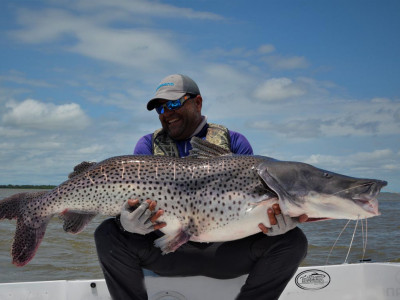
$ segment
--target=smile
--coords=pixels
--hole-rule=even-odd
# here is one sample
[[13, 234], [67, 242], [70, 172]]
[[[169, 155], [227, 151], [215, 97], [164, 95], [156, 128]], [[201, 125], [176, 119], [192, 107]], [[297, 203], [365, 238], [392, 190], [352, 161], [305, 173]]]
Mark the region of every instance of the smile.
[[176, 122], [180, 120], [178, 119], [173, 119], [166, 122], [169, 124], [171, 124]]

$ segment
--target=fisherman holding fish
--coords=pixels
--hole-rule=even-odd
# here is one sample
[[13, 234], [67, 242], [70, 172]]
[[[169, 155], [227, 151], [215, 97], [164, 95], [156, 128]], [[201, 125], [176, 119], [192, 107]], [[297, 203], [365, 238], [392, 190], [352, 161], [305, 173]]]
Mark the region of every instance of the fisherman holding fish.
[[[260, 233], [235, 241], [207, 243], [187, 242], [174, 252], [163, 255], [161, 250], [153, 244], [162, 234], [159, 230], [167, 224], [158, 221], [164, 210], [156, 210], [156, 201], [148, 200], [137, 207], [139, 201], [132, 199], [127, 202], [124, 209], [119, 217], [106, 220], [96, 229], [95, 238], [98, 255], [109, 291], [114, 300], [148, 299], [144, 281], [143, 269], [150, 270], [162, 276], [192, 276], [201, 275], [221, 279], [227, 279], [249, 274], [245, 283], [236, 299], [241, 300], [278, 299], [305, 256], [307, 251], [307, 239], [301, 230], [296, 227], [298, 222], [307, 221], [307, 215], [302, 215], [296, 219], [281, 214], [278, 203], [266, 212], [272, 225], [269, 229], [264, 224], [259, 224]], [[206, 122], [207, 118], [201, 114], [202, 98], [197, 84], [186, 75], [174, 74], [163, 79], [157, 88], [155, 97], [148, 102], [147, 109], [157, 111], [162, 128], [141, 138], [135, 147], [134, 154], [186, 157], [192, 148], [190, 139], [195, 136], [206, 140], [236, 154], [245, 155], [252, 155], [253, 151], [247, 139], [239, 133], [229, 130], [223, 126]]]

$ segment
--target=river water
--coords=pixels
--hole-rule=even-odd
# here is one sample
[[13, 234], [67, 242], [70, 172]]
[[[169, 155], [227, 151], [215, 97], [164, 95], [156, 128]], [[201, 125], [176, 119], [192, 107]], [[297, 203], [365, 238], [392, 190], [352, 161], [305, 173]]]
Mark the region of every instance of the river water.
[[[86, 228], [83, 232], [77, 235], [68, 234], [63, 231], [61, 221], [57, 218], [53, 218], [47, 228], [45, 237], [32, 261], [24, 267], [15, 267], [11, 262], [10, 250], [15, 230], [15, 221], [4, 220], [0, 222], [0, 282], [56, 280], [93, 279], [104, 278], [98, 263], [93, 237], [93, 233], [95, 229], [105, 217], [96, 217]], [[380, 196], [380, 206], [381, 216], [368, 219], [367, 232], [367, 246], [364, 255], [362, 231], [366, 231], [359, 222], [350, 253], [347, 260], [348, 263], [358, 262], [361, 258], [370, 259], [374, 262], [400, 262], [400, 198], [396, 200], [385, 198], [385, 192]], [[329, 254], [335, 241], [348, 220], [331, 220], [329, 221], [308, 223], [300, 225], [309, 240], [309, 246], [307, 258], [303, 261], [302, 266], [319, 265], [325, 265]], [[334, 248], [329, 258], [328, 264], [341, 264], [345, 261], [354, 230], [356, 221], [351, 221]], [[28, 190], [0, 189], [0, 200], [13, 194]]]

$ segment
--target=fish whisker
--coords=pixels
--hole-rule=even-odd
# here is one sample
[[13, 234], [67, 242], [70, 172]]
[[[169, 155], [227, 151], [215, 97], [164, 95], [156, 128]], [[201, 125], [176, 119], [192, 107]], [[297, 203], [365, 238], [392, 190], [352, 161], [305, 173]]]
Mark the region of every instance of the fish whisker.
[[357, 218], [357, 222], [356, 222], [352, 237], [349, 247], [344, 263], [347, 263], [348, 259], [351, 249], [354, 239], [355, 233], [357, 229], [359, 218]]
[[328, 264], [330, 256], [331, 256], [333, 250], [344, 231], [347, 227], [351, 220], [348, 220], [348, 221], [343, 228], [339, 234], [332, 247], [331, 248], [330, 252], [329, 253], [326, 261], [325, 264], [326, 265]]
[[[368, 226], [367, 219], [365, 219], [365, 236], [364, 233], [364, 229], [362, 226], [363, 232], [363, 249], [362, 260], [360, 261], [364, 261], [365, 253], [366, 253], [367, 241], [368, 232], [367, 230]], [[363, 221], [361, 224], [363, 225]]]
[[342, 190], [341, 190], [337, 192], [333, 193], [333, 195], [348, 191], [356, 188], [364, 186], [368, 186], [369, 184], [370, 183], [366, 183], [362, 184], [352, 187]]

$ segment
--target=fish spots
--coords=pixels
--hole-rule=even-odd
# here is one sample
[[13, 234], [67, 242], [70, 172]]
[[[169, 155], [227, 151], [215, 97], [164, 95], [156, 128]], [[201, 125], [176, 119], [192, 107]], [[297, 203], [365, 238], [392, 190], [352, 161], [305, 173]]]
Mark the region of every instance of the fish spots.
[[252, 157], [238, 157], [234, 159], [230, 157], [220, 157], [216, 159], [201, 160], [188, 158], [184, 159], [156, 156], [122, 156], [108, 159], [75, 176], [47, 194], [41, 202], [28, 203], [32, 210], [32, 222], [39, 223], [43, 216], [54, 214], [59, 214], [67, 210], [74, 211], [85, 211], [107, 215], [118, 215], [122, 205], [127, 199], [138, 199], [142, 201], [149, 199], [157, 201], [157, 208], [165, 210], [165, 216], [172, 215], [177, 217], [183, 228], [187, 228], [196, 235], [218, 228], [222, 228], [239, 219], [245, 214], [250, 203], [255, 203], [260, 196], [265, 193], [265, 189], [260, 182], [257, 172], [252, 166], [257, 163], [257, 159]]

